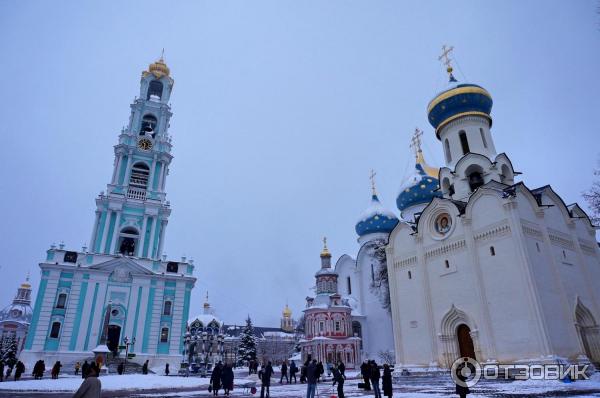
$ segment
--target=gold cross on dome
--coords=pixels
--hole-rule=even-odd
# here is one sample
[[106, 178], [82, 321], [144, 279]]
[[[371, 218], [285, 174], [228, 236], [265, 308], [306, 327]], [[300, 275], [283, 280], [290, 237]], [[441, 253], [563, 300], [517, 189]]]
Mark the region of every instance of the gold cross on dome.
[[447, 68], [451, 68], [451, 60], [449, 55], [454, 50], [453, 46], [448, 47], [444, 44], [442, 47], [442, 53], [438, 58], [438, 60], [442, 62]]
[[415, 131], [412, 138], [411, 137], [411, 142], [410, 146], [414, 151], [415, 153], [415, 157], [418, 157], [418, 154], [421, 150], [421, 137], [423, 133], [419, 128], [415, 128]]
[[375, 181], [376, 171], [375, 173], [373, 169], [371, 169], [370, 175], [369, 177], [371, 181], [372, 194], [375, 195], [376, 195], [376, 190]]

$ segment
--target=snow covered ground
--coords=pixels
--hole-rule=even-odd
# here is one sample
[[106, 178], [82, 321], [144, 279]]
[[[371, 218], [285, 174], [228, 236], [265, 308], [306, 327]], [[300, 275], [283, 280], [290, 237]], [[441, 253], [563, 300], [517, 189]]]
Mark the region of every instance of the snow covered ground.
[[[208, 379], [204, 378], [150, 375], [110, 375], [101, 377], [104, 397], [128, 396], [135, 397], [187, 397], [208, 397]], [[469, 397], [479, 398], [514, 397], [550, 397], [557, 396], [586, 397], [600, 397], [600, 373], [596, 373], [590, 380], [567, 384], [557, 381], [484, 381], [472, 388], [472, 393]], [[0, 383], [0, 396], [22, 397], [27, 396], [35, 396], [70, 397], [83, 381], [80, 377], [66, 376], [56, 380], [48, 379]], [[398, 384], [394, 386], [394, 398], [446, 398], [454, 396], [454, 386], [447, 376], [439, 375], [437, 376], [413, 376], [402, 378]], [[306, 395], [306, 384], [279, 384], [277, 379], [273, 379], [271, 389], [271, 397], [276, 398], [302, 398]], [[347, 398], [373, 397], [372, 392], [365, 392], [358, 389], [358, 379], [348, 379], [344, 388]], [[254, 374], [249, 380], [244, 373], [237, 372], [233, 397], [250, 397], [250, 393], [245, 393], [240, 386], [244, 381], [253, 380]], [[330, 381], [319, 384], [318, 390], [320, 398], [329, 398], [336, 393]], [[260, 396], [260, 385], [255, 398]]]

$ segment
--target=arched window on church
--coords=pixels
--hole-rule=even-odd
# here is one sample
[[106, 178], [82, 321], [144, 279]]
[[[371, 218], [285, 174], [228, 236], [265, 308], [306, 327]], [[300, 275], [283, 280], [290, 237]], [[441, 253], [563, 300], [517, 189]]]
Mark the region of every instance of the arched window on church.
[[50, 338], [58, 338], [59, 336], [61, 325], [61, 323], [57, 321], [52, 323], [50, 334]]
[[501, 167], [501, 181], [499, 181], [508, 185], [512, 185], [514, 182], [514, 176], [509, 167], [505, 164], [504, 163]]
[[163, 343], [164, 343], [168, 342], [169, 334], [169, 328], [167, 327], [163, 327], [161, 330], [160, 338], [160, 342]]
[[122, 229], [119, 235], [120, 237], [119, 246], [119, 253], [124, 255], [131, 256], [135, 255], [139, 237], [138, 231], [132, 227], [127, 227]]
[[475, 191], [478, 188], [483, 185], [484, 185], [483, 172], [482, 168], [478, 165], [472, 165], [467, 168], [465, 173], [467, 177], [469, 185], [471, 192]]
[[63, 309], [65, 308], [66, 304], [67, 295], [66, 293], [62, 293], [58, 295], [58, 298], [56, 304], [56, 308]]
[[409, 280], [412, 279], [412, 275], [411, 271], [408, 271], [408, 278]]
[[449, 262], [448, 260], [444, 260], [445, 264], [445, 268], [450, 268]]
[[145, 200], [149, 177], [150, 171], [148, 165], [142, 162], [138, 162], [133, 165], [129, 181], [128, 198], [133, 199]]
[[164, 305], [163, 314], [163, 315], [170, 316], [171, 314], [172, 302], [170, 301], [165, 301]]
[[485, 137], [485, 133], [483, 129], [484, 128], [481, 128], [479, 129], [482, 141], [484, 148], [487, 148], [487, 142]]
[[444, 144], [446, 158], [446, 162], [449, 163], [452, 161], [451, 153], [450, 151], [450, 147], [448, 139], [445, 139]]
[[463, 155], [464, 155], [470, 152], [470, 150], [466, 133], [463, 129], [459, 133], [459, 137], [463, 153]]
[[351, 279], [349, 275], [347, 278], [347, 294], [350, 295], [352, 294]]
[[163, 89], [163, 85], [160, 81], [156, 80], [154, 80], [150, 82], [147, 94], [147, 100], [154, 99], [160, 99], [162, 96]]
[[151, 114], [147, 114], [143, 116], [139, 135], [149, 135], [153, 138], [155, 137], [157, 122], [157, 120], [155, 116]]
[[494, 246], [490, 246], [490, 254], [491, 256], [495, 256], [496, 252], [495, 254], [495, 250]]

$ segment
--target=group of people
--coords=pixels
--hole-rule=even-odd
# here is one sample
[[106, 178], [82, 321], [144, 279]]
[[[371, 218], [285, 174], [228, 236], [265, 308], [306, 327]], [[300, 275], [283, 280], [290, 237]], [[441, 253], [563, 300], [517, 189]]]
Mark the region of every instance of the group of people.
[[84, 380], [80, 386], [73, 396], [73, 398], [101, 398], [101, 383], [98, 377], [100, 372], [99, 366], [94, 362], [88, 363], [87, 359], [81, 367], [82, 373], [82, 377]]
[[[0, 360], [0, 382], [4, 381], [4, 379], [8, 380], [12, 373], [13, 369], [13, 365], [7, 366], [6, 373], [4, 372], [5, 367], [5, 362]], [[18, 381], [23, 373], [25, 372], [25, 367], [22, 361], [18, 361], [15, 365], [13, 361], [15, 370], [14, 381]]]
[[374, 392], [375, 398], [381, 398], [381, 391], [379, 383], [379, 380], [382, 379], [382, 383], [383, 395], [392, 398], [392, 374], [391, 369], [388, 364], [383, 364], [383, 377], [382, 377], [379, 365], [373, 360], [372, 360], [362, 362], [360, 369], [363, 380], [362, 386], [365, 391], [370, 391], [372, 386]]
[[209, 393], [211, 390], [214, 396], [218, 396], [218, 393], [221, 388], [224, 390], [224, 395], [228, 397], [233, 389], [234, 378], [234, 374], [232, 366], [228, 363], [224, 364], [222, 362], [218, 362], [213, 369], [210, 376]]
[[[298, 372], [298, 369], [296, 364], [294, 360], [292, 360], [288, 368], [287, 360], [286, 359], [281, 366], [281, 371], [280, 384], [284, 383], [283, 382], [284, 377], [289, 385], [290, 384], [293, 378], [295, 384], [296, 383], [297, 383], [296, 373]], [[288, 376], [289, 373], [289, 378]]]

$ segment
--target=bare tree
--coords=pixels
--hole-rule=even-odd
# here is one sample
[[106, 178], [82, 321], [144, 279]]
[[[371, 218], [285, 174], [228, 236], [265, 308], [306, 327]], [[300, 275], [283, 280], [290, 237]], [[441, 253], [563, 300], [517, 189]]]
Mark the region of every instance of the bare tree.
[[[592, 212], [591, 216], [591, 220], [594, 225], [600, 225], [600, 180], [597, 180], [592, 183], [592, 187], [587, 191], [583, 193], [583, 197], [587, 202]], [[600, 176], [600, 169], [595, 169], [594, 174], [596, 177]]]
[[384, 364], [393, 365], [395, 362], [395, 355], [393, 351], [389, 350], [385, 350], [385, 351], [382, 350], [378, 352], [378, 355], [380, 359]]
[[372, 251], [372, 258], [374, 259], [373, 270], [374, 273], [372, 282], [370, 288], [371, 292], [377, 295], [382, 306], [385, 309], [389, 312], [391, 311], [391, 302], [390, 297], [386, 255], [385, 251], [386, 243], [382, 240], [374, 240], [370, 249]]

